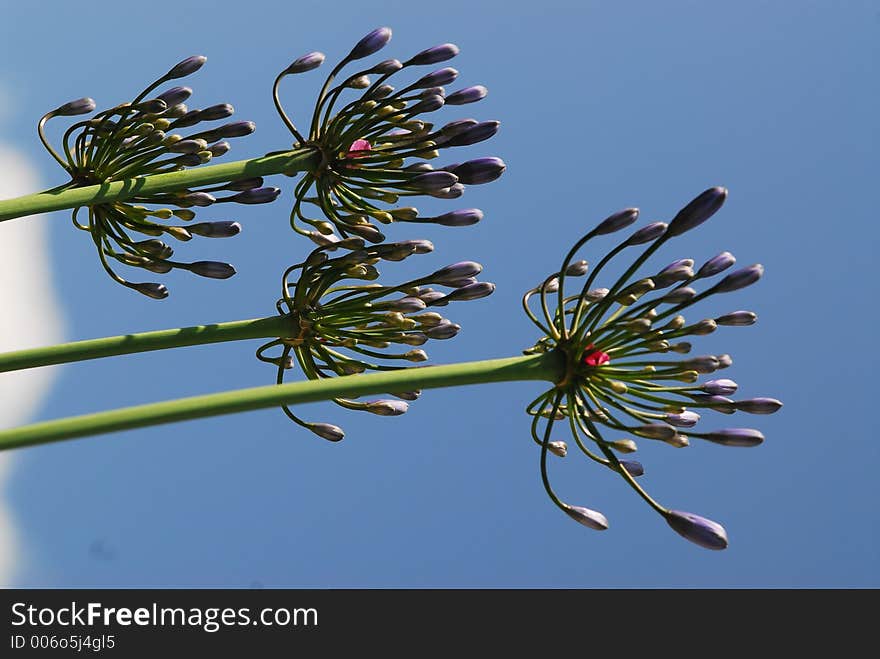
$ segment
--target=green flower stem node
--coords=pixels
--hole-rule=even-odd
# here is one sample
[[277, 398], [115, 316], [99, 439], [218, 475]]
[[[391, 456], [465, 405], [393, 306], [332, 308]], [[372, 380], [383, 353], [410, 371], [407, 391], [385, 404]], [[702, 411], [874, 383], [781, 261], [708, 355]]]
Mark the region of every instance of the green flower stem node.
[[165, 192], [173, 192], [197, 186], [221, 183], [261, 176], [306, 171], [316, 168], [320, 161], [320, 153], [312, 147], [304, 147], [252, 159], [128, 179], [90, 186], [57, 189], [0, 201], [0, 221], [64, 209], [126, 200], [132, 197]]
[[340, 397], [350, 397], [388, 392], [501, 382], [535, 380], [558, 381], [564, 374], [564, 359], [556, 351], [544, 354], [415, 368], [251, 388], [186, 398], [43, 422], [0, 431], [0, 450], [5, 450], [142, 427], [279, 406], [320, 401]]
[[108, 337], [74, 342], [5, 353], [0, 353], [0, 373], [5, 372], [120, 355], [221, 342], [271, 337], [287, 337], [292, 327], [290, 319], [280, 316], [236, 321]]

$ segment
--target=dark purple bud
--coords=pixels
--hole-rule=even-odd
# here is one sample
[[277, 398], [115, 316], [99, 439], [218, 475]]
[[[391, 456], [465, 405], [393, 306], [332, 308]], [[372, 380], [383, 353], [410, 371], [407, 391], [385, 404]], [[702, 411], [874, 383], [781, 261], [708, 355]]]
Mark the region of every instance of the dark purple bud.
[[635, 477], [639, 477], [645, 474], [644, 467], [640, 462], [636, 461], [624, 460], [620, 460], [619, 463], [631, 476]]
[[729, 326], [746, 326], [754, 324], [757, 320], [757, 315], [751, 311], [737, 311], [735, 312], [729, 313], [715, 319], [715, 321], [718, 325]]
[[444, 292], [429, 290], [425, 292], [419, 293], [418, 297], [427, 303], [426, 305], [447, 306], [448, 302], [442, 300], [447, 296]]
[[457, 91], [447, 96], [446, 101], [446, 105], [461, 105], [476, 102], [486, 97], [488, 93], [487, 87], [480, 85], [465, 88]]
[[449, 60], [459, 54], [459, 48], [455, 45], [450, 43], [446, 43], [422, 51], [406, 62], [406, 66], [413, 65], [426, 65], [433, 64]]
[[133, 108], [144, 114], [154, 114], [164, 112], [168, 106], [162, 99], [152, 99], [154, 100], [145, 101], [134, 106]]
[[354, 60], [369, 56], [383, 48], [390, 40], [392, 36], [392, 30], [387, 27], [381, 27], [372, 31], [360, 40], [355, 46], [347, 57], [346, 60]]
[[718, 379], [705, 382], [701, 387], [701, 390], [711, 395], [726, 396], [735, 392], [738, 387], [737, 383], [729, 379]]
[[728, 547], [728, 538], [725, 530], [720, 524], [692, 513], [680, 511], [670, 510], [663, 514], [669, 526], [684, 538], [704, 548], [714, 550], [722, 550]]
[[492, 121], [480, 122], [453, 136], [442, 145], [445, 146], [468, 146], [485, 140], [490, 138], [496, 134], [500, 126], [500, 121]]
[[495, 284], [487, 282], [477, 282], [457, 289], [448, 294], [446, 299], [451, 301], [455, 300], [462, 301], [476, 300], [492, 294], [495, 289]]
[[726, 368], [732, 365], [732, 357], [728, 354], [723, 354], [717, 356], [719, 363], [719, 369]]
[[203, 66], [207, 59], [205, 56], [198, 55], [189, 57], [175, 65], [164, 77], [166, 79], [175, 79], [185, 77], [197, 71]]
[[390, 75], [400, 70], [404, 65], [396, 59], [390, 59], [379, 63], [373, 67], [371, 71], [374, 73], [382, 75]]
[[460, 134], [477, 125], [479, 122], [474, 119], [460, 119], [448, 123], [439, 130], [441, 134], [446, 137], [453, 137]]
[[433, 95], [437, 95], [441, 96], [445, 98], [445, 91], [444, 87], [440, 86], [434, 86], [426, 88], [421, 92], [421, 96], [425, 97]]
[[175, 86], [158, 95], [157, 99], [162, 100], [169, 107], [175, 106], [185, 102], [192, 95], [192, 89], [184, 86]]
[[185, 139], [174, 143], [168, 147], [169, 151], [173, 153], [188, 154], [195, 154], [201, 151], [206, 150], [208, 146], [206, 141], [201, 139]]
[[443, 284], [452, 288], [462, 288], [462, 287], [477, 283], [476, 278], [472, 277], [469, 277], [456, 280], [448, 280]]
[[456, 167], [453, 173], [457, 176], [462, 184], [469, 185], [484, 184], [495, 180], [500, 177], [506, 168], [505, 164], [500, 158], [494, 157], [485, 157], [468, 161]]
[[198, 261], [192, 263], [186, 268], [193, 273], [205, 277], [219, 279], [226, 279], [236, 274], [235, 268], [230, 264], [220, 262], [208, 261]]
[[634, 434], [651, 439], [664, 440], [670, 439], [676, 435], [677, 431], [673, 426], [663, 423], [654, 423], [635, 427], [632, 431]]
[[129, 282], [125, 285], [153, 299], [163, 299], [168, 297], [168, 289], [162, 284], [149, 282], [143, 283], [131, 283]]
[[718, 358], [712, 355], [703, 355], [694, 357], [693, 357], [682, 362], [681, 365], [687, 370], [692, 370], [702, 374], [707, 374], [712, 373], [718, 369], [720, 365]]
[[[208, 121], [228, 118], [234, 114], [234, 109], [232, 105], [227, 103], [221, 103], [206, 108], [200, 112], [200, 121]], [[233, 137], [233, 135], [224, 135], [224, 137]], [[254, 132], [252, 130], [248, 132]]]
[[94, 100], [86, 97], [65, 103], [50, 113], [57, 116], [75, 116], [89, 113], [95, 110], [96, 104]]
[[632, 246], [642, 244], [653, 241], [663, 235], [667, 231], [668, 225], [663, 222], [653, 222], [637, 230], [626, 242], [627, 245]]
[[696, 401], [707, 406], [716, 411], [726, 414], [732, 414], [736, 412], [736, 409], [734, 401], [721, 395], [691, 394], [691, 397]]
[[731, 292], [748, 286], [758, 281], [763, 274], [764, 268], [758, 263], [736, 271], [728, 275], [717, 284], [716, 292]]
[[735, 402], [736, 409], [742, 411], [753, 414], [771, 414], [776, 412], [783, 406], [782, 402], [776, 399], [763, 397], [759, 397]]
[[728, 191], [722, 187], [713, 187], [703, 192], [678, 212], [669, 225], [669, 235], [676, 236], [696, 227], [708, 219], [721, 208], [727, 197]]
[[615, 232], [627, 227], [636, 221], [639, 215], [639, 210], [636, 208], [629, 208], [613, 214], [601, 222], [592, 232], [597, 235], [603, 235]]
[[315, 51], [304, 55], [296, 59], [283, 73], [285, 75], [297, 74], [312, 70], [320, 66], [325, 61], [325, 54]]
[[414, 390], [412, 391], [391, 393], [389, 394], [393, 396], [406, 401], [414, 401], [418, 399], [421, 394], [421, 390]]
[[202, 164], [202, 160], [200, 156], [194, 153], [190, 153], [188, 154], [184, 154], [180, 156], [176, 159], [179, 164], [186, 166], [197, 166]]
[[146, 253], [158, 259], [166, 259], [173, 255], [173, 249], [168, 245], [162, 241], [157, 239], [149, 239], [134, 243], [134, 245], [139, 252]]
[[430, 339], [448, 339], [457, 335], [461, 328], [460, 325], [459, 325], [446, 320], [437, 325], [424, 330], [424, 332]]
[[245, 136], [255, 132], [255, 123], [251, 121], [241, 121], [239, 122], [233, 122], [220, 127], [211, 132], [218, 138], [229, 138]]
[[580, 260], [570, 264], [565, 271], [565, 275], [568, 276], [576, 277], [585, 275], [588, 270], [589, 266], [588, 262], [584, 260]]
[[445, 97], [438, 95], [430, 95], [423, 98], [409, 110], [413, 116], [422, 113], [426, 113], [435, 111], [441, 108], [445, 103]]
[[205, 192], [192, 192], [185, 195], [181, 198], [181, 201], [189, 205], [193, 205], [201, 207], [205, 207], [214, 203], [217, 199], [212, 195]]
[[571, 506], [566, 504], [564, 510], [570, 517], [579, 523], [593, 530], [606, 530], [608, 527], [608, 522], [606, 517], [602, 513], [579, 506]]
[[444, 284], [450, 280], [455, 280], [468, 277], [473, 277], [481, 273], [483, 268], [481, 264], [469, 261], [465, 261], [449, 265], [433, 273], [430, 277], [431, 280], [439, 284]]
[[335, 425], [326, 423], [309, 423], [306, 427], [320, 437], [329, 441], [336, 442], [341, 441], [344, 437], [344, 431], [339, 427]]
[[478, 209], [463, 209], [454, 211], [429, 219], [423, 220], [437, 224], [456, 227], [473, 225], [480, 221], [483, 217], [483, 212]]
[[195, 109], [193, 110], [189, 110], [179, 118], [171, 125], [175, 128], [181, 128], [193, 126], [201, 121], [201, 111]]
[[702, 266], [697, 273], [697, 278], [711, 277], [731, 267], [736, 261], [735, 257], [730, 253], [725, 251], [710, 259]]
[[404, 414], [408, 409], [408, 405], [405, 401], [381, 399], [367, 402], [365, 407], [366, 411], [383, 416], [396, 416]]
[[261, 187], [246, 190], [232, 197], [231, 200], [237, 203], [250, 204], [259, 204], [272, 202], [279, 196], [281, 192], [280, 188], [274, 187]]
[[424, 301], [416, 297], [405, 297], [398, 300], [391, 301], [385, 305], [383, 307], [389, 310], [404, 313], [412, 313], [424, 310], [427, 306]]
[[692, 269], [694, 262], [692, 259], [679, 259], [666, 267], [656, 275], [653, 279], [657, 288], [662, 288], [677, 282], [684, 281], [692, 278], [694, 274]]
[[432, 252], [434, 250], [434, 246], [432, 242], [427, 240], [411, 240], [409, 241], [404, 241], [403, 245], [404, 244], [409, 244], [413, 245], [415, 254], [423, 254]]
[[360, 224], [356, 225], [345, 225], [345, 231], [356, 234], [358, 236], [373, 243], [380, 243], [385, 240], [385, 236], [374, 226], [370, 224]]
[[451, 83], [456, 79], [459, 73], [455, 68], [447, 67], [424, 76], [412, 85], [417, 89], [441, 86]]
[[254, 177], [246, 179], [241, 179], [230, 183], [226, 185], [226, 190], [240, 191], [244, 191], [262, 187], [264, 181], [263, 177]]
[[763, 434], [759, 431], [754, 429], [740, 428], [733, 428], [729, 429], [724, 429], [704, 434], [703, 438], [709, 441], [726, 446], [733, 447], [752, 447], [761, 444], [764, 440]]
[[205, 237], [220, 238], [231, 237], [236, 235], [241, 232], [241, 226], [238, 222], [230, 221], [216, 221], [214, 222], [207, 222], [194, 224], [187, 227], [191, 233]]
[[436, 171], [434, 172], [426, 172], [415, 176], [411, 178], [406, 182], [407, 186], [419, 189], [423, 191], [437, 191], [451, 186], [458, 182], [458, 177], [450, 172]]
[[666, 414], [666, 421], [670, 424], [676, 427], [682, 427], [689, 428], [695, 426], [700, 419], [700, 415], [691, 411], [685, 411], [679, 414]]
[[427, 193], [433, 197], [443, 199], [457, 199], [463, 194], [465, 186], [461, 183], [457, 183], [450, 187], [435, 191], [427, 191]]
[[677, 288], [667, 293], [661, 298], [662, 302], [670, 304], [677, 304], [685, 302], [693, 298], [696, 294], [696, 290], [690, 287], [684, 287], [680, 288]]

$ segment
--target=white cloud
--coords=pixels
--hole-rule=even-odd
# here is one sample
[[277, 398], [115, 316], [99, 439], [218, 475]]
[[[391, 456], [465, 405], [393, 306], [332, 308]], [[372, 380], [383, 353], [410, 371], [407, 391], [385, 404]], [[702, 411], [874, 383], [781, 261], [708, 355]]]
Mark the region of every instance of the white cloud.
[[[51, 281], [47, 218], [41, 216], [0, 222], [0, 352], [60, 342], [63, 336], [58, 307]], [[54, 373], [48, 368], [0, 374], [0, 427], [9, 427], [25, 423], [32, 417], [49, 388]], [[20, 555], [14, 517], [5, 499], [5, 487], [14, 468], [16, 453], [0, 453], [0, 586], [11, 584], [15, 577], [17, 559]], [[0, 144], [0, 199], [17, 196], [41, 189], [35, 170], [23, 155]]]

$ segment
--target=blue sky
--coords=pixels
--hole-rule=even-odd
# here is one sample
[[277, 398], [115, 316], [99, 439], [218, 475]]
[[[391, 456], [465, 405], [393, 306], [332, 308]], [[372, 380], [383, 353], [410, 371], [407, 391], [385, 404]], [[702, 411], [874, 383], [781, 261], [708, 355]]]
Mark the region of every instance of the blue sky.
[[[686, 450], [647, 446], [639, 450], [648, 489], [664, 504], [710, 516], [726, 525], [732, 545], [726, 552], [706, 552], [681, 540], [618, 479], [576, 458], [554, 464], [554, 482], [567, 499], [605, 512], [612, 525], [606, 533], [590, 532], [560, 514], [545, 497], [523, 407], [540, 391], [529, 383], [426, 392], [404, 417], [386, 419], [314, 405], [307, 412], [346, 427], [347, 439], [336, 446], [316, 439], [271, 410], [105, 436], [18, 452], [5, 488], [22, 549], [11, 584], [43, 586], [866, 586], [879, 586], [875, 467], [878, 455], [869, 395], [874, 379], [877, 312], [868, 305], [878, 233], [869, 195], [877, 180], [879, 10], [871, 2], [467, 3], [261, 3], [257, 11], [230, 4], [156, 1], [149, 8], [97, 2], [88, 12], [68, 3], [9, 4], [0, 33], [0, 87], [5, 97], [1, 140], [30, 157], [48, 187], [64, 180], [37, 143], [33, 124], [42, 111], [89, 94], [102, 106], [126, 100], [180, 59], [201, 52], [210, 61], [191, 81], [194, 106], [227, 101], [259, 128], [226, 157], [247, 157], [283, 148], [292, 141], [271, 108], [270, 89], [276, 73], [305, 51], [322, 50], [335, 62], [369, 29], [388, 24], [395, 37], [380, 57], [404, 57], [445, 40], [459, 44], [460, 83], [487, 85], [486, 101], [442, 116], [502, 120], [502, 130], [492, 141], [468, 148], [467, 156], [498, 155], [509, 167], [496, 184], [469, 189], [459, 205], [483, 208], [485, 221], [463, 229], [395, 227], [389, 238], [430, 238], [437, 251], [384, 269], [389, 281], [465, 259], [479, 260], [499, 290], [487, 300], [449, 308], [462, 334], [429, 350], [435, 363], [516, 355], [537, 337], [517, 306], [520, 294], [553, 269], [581, 233], [614, 210], [638, 205], [644, 220], [665, 219], [711, 184], [729, 187], [730, 201], [709, 223], [664, 248], [657, 266], [681, 257], [703, 260], [726, 248], [743, 264], [762, 262], [767, 274], [758, 285], [722, 301], [713, 310], [753, 309], [760, 321], [752, 328], [727, 328], [701, 340], [699, 352], [731, 352], [743, 396], [774, 395], [786, 403], [779, 415], [741, 419], [762, 429], [768, 441], [749, 451], [697, 444]], [[240, 273], [228, 282], [170, 276], [171, 298], [156, 303], [114, 285], [100, 272], [89, 241], [55, 213], [48, 254], [32, 255], [50, 262], [69, 340], [272, 314], [280, 272], [310, 249], [285, 227], [293, 185], [280, 178], [285, 193], [274, 205], [224, 209], [245, 228], [234, 241], [194, 241], [183, 248], [191, 257], [229, 259]], [[252, 358], [258, 344], [240, 343], [137, 356], [59, 368], [38, 419], [272, 382], [273, 371]], [[310, 75], [283, 87], [284, 103], [295, 120], [308, 114], [320, 77]]]

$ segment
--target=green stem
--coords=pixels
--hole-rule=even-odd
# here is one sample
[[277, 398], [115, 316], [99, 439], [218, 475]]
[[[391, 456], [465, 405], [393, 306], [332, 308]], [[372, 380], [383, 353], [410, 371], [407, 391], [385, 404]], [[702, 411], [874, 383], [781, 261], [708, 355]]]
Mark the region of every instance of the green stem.
[[91, 435], [278, 406], [389, 392], [498, 382], [543, 380], [554, 382], [562, 378], [564, 367], [562, 354], [551, 352], [544, 354], [416, 368], [259, 387], [186, 398], [43, 422], [0, 431], [0, 450], [36, 445]]
[[179, 347], [266, 337], [287, 337], [292, 328], [289, 318], [282, 316], [271, 317], [155, 331], [87, 340], [4, 353], [0, 353], [0, 373], [85, 360]]
[[0, 221], [58, 210], [125, 200], [135, 196], [177, 191], [183, 189], [226, 182], [255, 177], [309, 170], [317, 166], [320, 159], [319, 152], [312, 146], [250, 159], [128, 179], [89, 186], [50, 190], [7, 200], [0, 200]]

